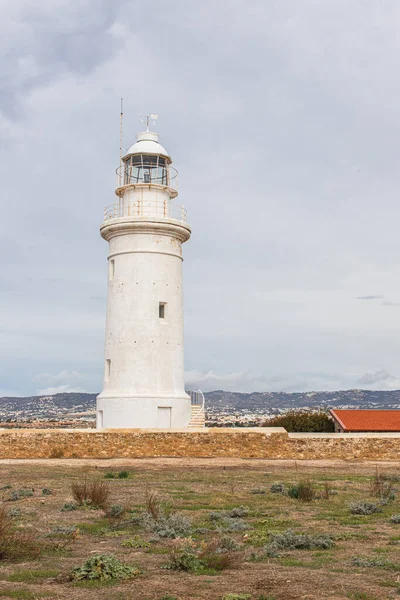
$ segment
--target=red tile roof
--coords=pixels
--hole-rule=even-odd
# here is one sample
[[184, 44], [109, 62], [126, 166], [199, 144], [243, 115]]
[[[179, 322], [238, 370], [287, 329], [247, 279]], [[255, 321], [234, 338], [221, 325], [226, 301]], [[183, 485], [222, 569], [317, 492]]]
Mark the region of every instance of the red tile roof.
[[362, 431], [366, 432], [371, 431], [382, 431], [386, 432], [391, 431], [400, 432], [400, 410], [366, 410], [358, 409], [354, 410], [340, 409], [335, 409], [330, 411], [332, 415], [340, 425], [344, 431]]

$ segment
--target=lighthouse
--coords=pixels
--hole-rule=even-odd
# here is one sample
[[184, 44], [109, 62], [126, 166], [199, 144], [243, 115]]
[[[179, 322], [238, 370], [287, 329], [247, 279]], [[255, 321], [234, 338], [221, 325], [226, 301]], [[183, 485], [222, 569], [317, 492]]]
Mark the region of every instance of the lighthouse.
[[182, 287], [182, 244], [190, 239], [191, 229], [187, 222], [186, 210], [175, 203], [177, 195], [177, 172], [167, 150], [161, 145], [157, 134], [149, 130], [150, 117], [147, 117], [147, 130], [136, 135], [136, 141], [122, 158], [117, 174], [116, 202], [105, 209], [104, 219], [100, 228], [101, 236], [109, 243], [108, 266], [108, 288], [103, 389], [97, 399], [97, 428], [180, 428], [189, 426], [193, 410], [190, 396], [184, 390], [183, 300]]

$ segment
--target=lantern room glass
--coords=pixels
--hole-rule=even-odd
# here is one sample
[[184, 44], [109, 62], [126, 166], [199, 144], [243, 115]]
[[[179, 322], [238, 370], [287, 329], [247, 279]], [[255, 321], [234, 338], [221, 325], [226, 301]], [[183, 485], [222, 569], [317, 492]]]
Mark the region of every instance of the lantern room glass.
[[168, 166], [166, 158], [158, 155], [134, 155], [124, 160], [124, 185], [143, 183], [144, 184], [156, 184], [164, 186], [169, 186], [169, 177]]

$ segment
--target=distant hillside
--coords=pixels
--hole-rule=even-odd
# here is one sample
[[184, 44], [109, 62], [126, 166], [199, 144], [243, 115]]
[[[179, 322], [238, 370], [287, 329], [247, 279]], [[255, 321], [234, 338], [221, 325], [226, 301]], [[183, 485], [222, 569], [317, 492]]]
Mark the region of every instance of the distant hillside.
[[[216, 390], [205, 394], [207, 411], [210, 415], [225, 414], [229, 412], [263, 414], [269, 415], [291, 408], [305, 408], [350, 406], [361, 408], [400, 408], [400, 390], [390, 391], [357, 390], [352, 390], [328, 392], [306, 392], [302, 393], [268, 392], [241, 393]], [[49, 396], [14, 397], [0, 397], [0, 420], [41, 418], [46, 419], [63, 419], [85, 415], [90, 416], [94, 415], [96, 394], [70, 393], [62, 393]]]

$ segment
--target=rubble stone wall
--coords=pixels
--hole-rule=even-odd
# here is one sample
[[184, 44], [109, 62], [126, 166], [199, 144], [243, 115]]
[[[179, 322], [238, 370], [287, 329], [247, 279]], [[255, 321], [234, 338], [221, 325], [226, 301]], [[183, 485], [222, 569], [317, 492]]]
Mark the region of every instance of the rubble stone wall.
[[289, 434], [282, 428], [271, 430], [259, 428], [249, 429], [224, 429], [214, 428], [206, 430], [102, 430], [6, 430], [0, 431], [0, 459], [59, 458], [107, 458], [196, 457], [200, 458], [213, 457], [283, 459], [294, 459], [400, 460], [400, 434], [353, 435], [349, 434]]

